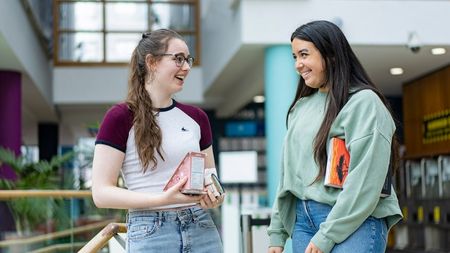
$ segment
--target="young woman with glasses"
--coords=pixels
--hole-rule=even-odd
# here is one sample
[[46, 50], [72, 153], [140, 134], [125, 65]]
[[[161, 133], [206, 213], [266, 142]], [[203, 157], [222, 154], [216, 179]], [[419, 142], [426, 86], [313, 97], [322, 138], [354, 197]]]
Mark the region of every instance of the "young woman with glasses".
[[[92, 191], [95, 204], [102, 208], [128, 209], [127, 222], [127, 252], [158, 252], [177, 253], [184, 252], [201, 253], [222, 252], [222, 244], [217, 230], [209, 214], [205, 209], [218, 207], [223, 201], [224, 196], [215, 197], [209, 190], [206, 195], [183, 195], [180, 190], [187, 180], [185, 178], [167, 191], [162, 190], [177, 166], [188, 152], [194, 151], [206, 153], [206, 168], [215, 168], [212, 144], [211, 129], [207, 115], [199, 108], [177, 102], [172, 98], [175, 93], [181, 91], [194, 60], [190, 54], [186, 43], [180, 35], [173, 31], [165, 29], [160, 29], [143, 35], [132, 55], [130, 66], [131, 70], [128, 85], [128, 94], [125, 102], [115, 105], [106, 113], [97, 136], [93, 165], [93, 182]], [[120, 172], [123, 176], [127, 189], [116, 186]]]
[[[293, 253], [330, 253], [367, 252], [380, 253], [385, 252], [388, 230], [402, 218], [397, 198], [391, 184], [387, 189], [391, 189], [391, 195], [381, 198], [381, 192], [390, 166], [394, 169], [397, 155], [395, 133], [395, 125], [385, 98], [372, 82], [351, 48], [340, 28], [328, 21], [314, 21], [298, 27], [291, 36], [291, 47], [296, 69], [300, 76], [296, 94], [287, 114], [287, 131], [283, 151], [280, 181], [269, 229], [270, 241], [269, 253], [281, 253], [288, 237], [292, 238]], [[326, 161], [340, 150], [333, 148], [335, 143], [346, 143], [341, 148], [341, 156], [337, 156], [339, 162], [347, 160], [348, 172], [344, 180], [344, 169], [341, 170], [342, 188], [336, 188], [325, 185], [326, 170], [333, 166]], [[339, 169], [343, 163], [337, 163]], [[348, 150], [349, 157], [344, 150]]]

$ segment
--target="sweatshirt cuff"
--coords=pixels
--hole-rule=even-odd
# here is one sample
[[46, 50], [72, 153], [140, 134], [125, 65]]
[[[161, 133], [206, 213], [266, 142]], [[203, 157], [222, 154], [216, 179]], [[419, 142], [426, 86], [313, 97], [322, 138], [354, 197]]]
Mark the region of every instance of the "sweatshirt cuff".
[[285, 244], [288, 237], [288, 235], [282, 234], [278, 234], [272, 233], [269, 238], [270, 238], [270, 242], [269, 246], [274, 247], [276, 246], [281, 247], [285, 247]]
[[335, 245], [335, 242], [331, 240], [321, 233], [320, 229], [313, 237], [311, 240], [312, 243], [317, 247], [324, 253], [329, 253]]

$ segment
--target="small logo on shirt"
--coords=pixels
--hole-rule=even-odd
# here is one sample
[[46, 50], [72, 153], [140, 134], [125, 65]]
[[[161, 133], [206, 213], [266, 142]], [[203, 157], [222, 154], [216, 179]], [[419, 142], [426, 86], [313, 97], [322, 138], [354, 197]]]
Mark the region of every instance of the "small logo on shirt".
[[185, 132], [190, 131], [184, 127], [183, 128], [182, 126], [181, 131]]

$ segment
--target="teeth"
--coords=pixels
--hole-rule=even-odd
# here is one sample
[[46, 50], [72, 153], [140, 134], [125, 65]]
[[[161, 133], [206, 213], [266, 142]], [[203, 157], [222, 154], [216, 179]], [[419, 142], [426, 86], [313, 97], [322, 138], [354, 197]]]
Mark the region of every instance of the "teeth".
[[308, 75], [310, 72], [311, 71], [307, 71], [300, 74], [303, 76], [303, 77]]
[[185, 76], [175, 76], [178, 78], [184, 80]]

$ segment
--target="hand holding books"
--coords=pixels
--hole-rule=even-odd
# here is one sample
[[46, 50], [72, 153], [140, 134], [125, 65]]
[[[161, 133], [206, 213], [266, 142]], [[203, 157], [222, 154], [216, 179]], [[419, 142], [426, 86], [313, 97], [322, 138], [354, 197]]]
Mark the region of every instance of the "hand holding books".
[[181, 190], [182, 193], [189, 194], [205, 194], [204, 190], [204, 178], [205, 158], [205, 154], [197, 152], [189, 152], [184, 158], [176, 169], [172, 176], [164, 187], [164, 191], [167, 190], [178, 182], [183, 178], [187, 176], [187, 181]]
[[218, 197], [224, 194], [226, 192], [225, 191], [219, 180], [217, 176], [217, 172], [216, 168], [209, 168], [205, 169], [205, 186], [208, 190], [212, 192], [215, 197]]
[[217, 172], [215, 168], [209, 168], [205, 169], [205, 187], [207, 191], [208, 195], [209, 196], [205, 196], [201, 201], [200, 199], [200, 204], [203, 208], [207, 209], [208, 208], [213, 208], [217, 207], [223, 203], [225, 195], [224, 196], [225, 191], [217, 177]]
[[220, 183], [217, 176], [217, 172], [215, 168], [209, 168], [205, 169], [205, 154], [197, 152], [189, 152], [184, 158], [179, 165], [165, 186], [163, 191], [166, 191], [173, 186], [179, 182], [182, 178], [187, 177], [187, 181], [181, 190], [182, 193], [189, 194], [207, 194], [204, 190], [205, 188], [211, 192], [212, 192], [215, 197], [219, 197], [224, 193], [224, 189]]
[[187, 177], [183, 177], [175, 184], [167, 189], [164, 194], [164, 204], [170, 205], [175, 204], [183, 204], [196, 203], [200, 203], [202, 199], [207, 195], [203, 194], [195, 194], [197, 195], [190, 194], [186, 194], [181, 192], [188, 180], [188, 178]]

